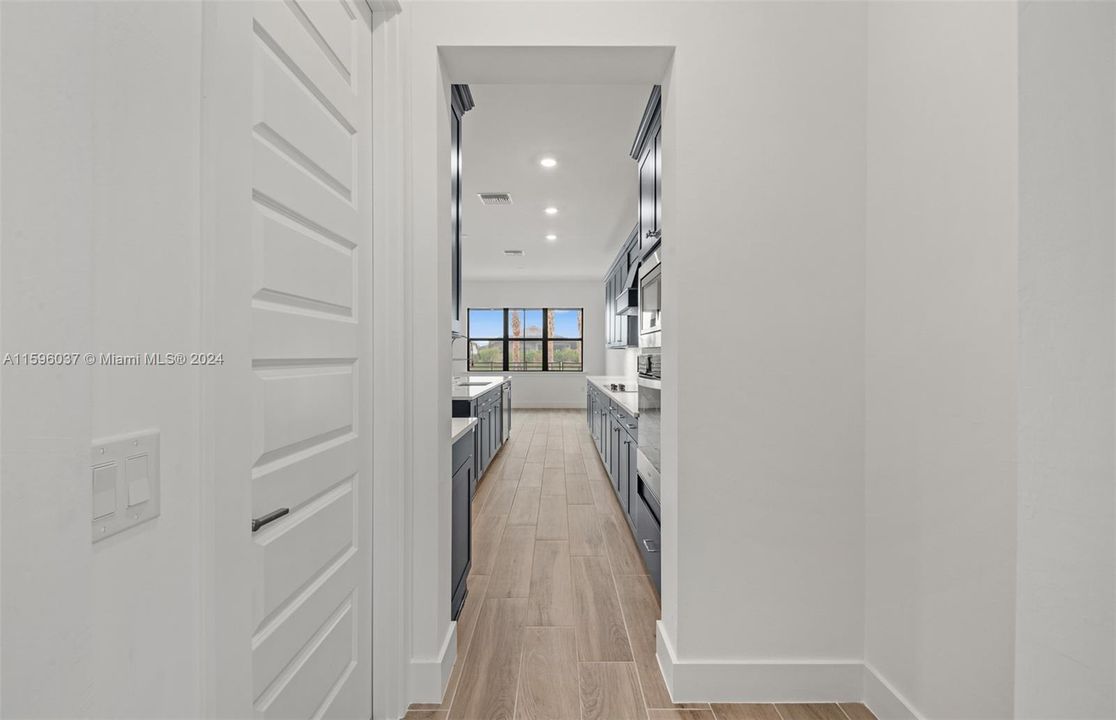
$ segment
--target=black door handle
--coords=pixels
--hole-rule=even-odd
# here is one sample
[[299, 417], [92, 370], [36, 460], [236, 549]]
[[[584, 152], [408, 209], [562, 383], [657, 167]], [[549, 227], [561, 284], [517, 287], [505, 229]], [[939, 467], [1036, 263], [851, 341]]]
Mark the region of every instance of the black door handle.
[[258, 518], [253, 518], [251, 522], [251, 532], [256, 532], [264, 526], [286, 515], [290, 512], [289, 508], [279, 508]]

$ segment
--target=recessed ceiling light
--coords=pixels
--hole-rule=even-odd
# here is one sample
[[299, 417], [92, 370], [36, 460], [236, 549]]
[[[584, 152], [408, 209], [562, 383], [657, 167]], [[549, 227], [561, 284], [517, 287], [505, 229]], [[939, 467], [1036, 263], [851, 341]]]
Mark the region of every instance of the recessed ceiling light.
[[555, 234], [549, 234], [545, 236], [545, 239], [552, 242], [557, 240], [557, 235]]
[[552, 168], [557, 165], [557, 161], [555, 158], [547, 156], [549, 157], [543, 157], [540, 161], [540, 165], [545, 168]]
[[551, 206], [545, 208], [544, 212], [549, 215], [554, 215], [558, 213], [558, 209], [555, 207]]

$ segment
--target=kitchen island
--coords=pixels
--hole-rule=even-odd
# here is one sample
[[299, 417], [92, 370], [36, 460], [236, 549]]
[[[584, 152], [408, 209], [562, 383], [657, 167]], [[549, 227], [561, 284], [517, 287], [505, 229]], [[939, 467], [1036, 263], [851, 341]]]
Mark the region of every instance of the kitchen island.
[[475, 445], [473, 456], [474, 470], [469, 496], [475, 495], [477, 485], [485, 471], [508, 437], [511, 429], [511, 376], [464, 376], [454, 379], [452, 391], [452, 417], [457, 418], [476, 418]]

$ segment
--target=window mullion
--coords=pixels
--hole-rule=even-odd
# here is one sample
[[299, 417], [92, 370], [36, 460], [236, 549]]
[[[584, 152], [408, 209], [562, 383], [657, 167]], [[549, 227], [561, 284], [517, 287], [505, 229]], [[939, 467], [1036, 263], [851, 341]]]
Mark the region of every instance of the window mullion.
[[503, 328], [502, 349], [503, 371], [508, 373], [510, 366], [510, 344], [508, 338], [508, 314], [509, 310], [505, 307], [503, 310]]
[[542, 314], [542, 372], [550, 372], [549, 363], [549, 335], [548, 308], [541, 308]]

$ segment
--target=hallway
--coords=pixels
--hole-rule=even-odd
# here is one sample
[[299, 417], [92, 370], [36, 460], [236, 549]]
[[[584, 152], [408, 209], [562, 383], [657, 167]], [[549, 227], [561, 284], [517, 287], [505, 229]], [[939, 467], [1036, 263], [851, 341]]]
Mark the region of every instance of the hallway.
[[458, 658], [441, 705], [413, 705], [405, 720], [630, 720], [874, 720], [870, 712], [860, 704], [742, 705], [672, 704], [657, 666], [655, 627], [660, 607], [586, 426], [584, 410], [522, 410], [515, 413], [510, 441], [485, 474], [473, 503], [473, 561], [467, 599], [458, 621]]

